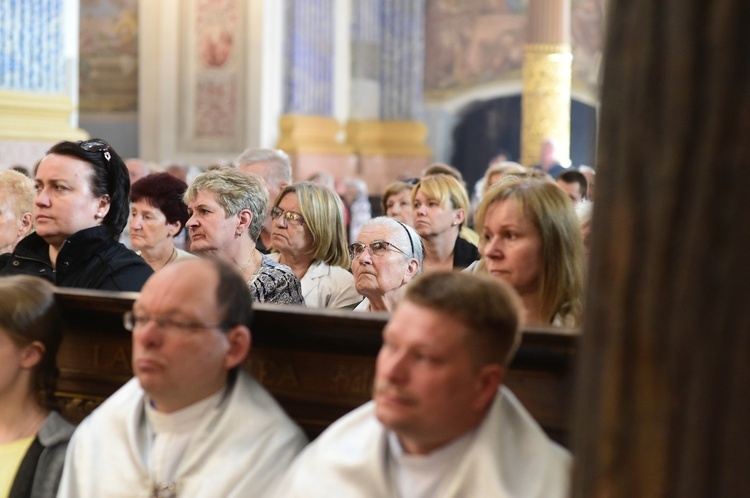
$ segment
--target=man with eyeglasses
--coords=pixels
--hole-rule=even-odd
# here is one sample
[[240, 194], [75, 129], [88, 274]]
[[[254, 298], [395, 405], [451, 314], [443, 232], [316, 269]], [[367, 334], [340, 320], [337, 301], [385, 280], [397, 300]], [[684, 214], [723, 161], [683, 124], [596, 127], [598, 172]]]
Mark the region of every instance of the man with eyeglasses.
[[58, 497], [136, 496], [167, 497], [219, 496], [226, 497], [268, 496], [280, 476], [307, 441], [301, 431], [262, 387], [240, 367], [251, 347], [250, 325], [252, 308], [249, 288], [236, 271], [225, 263], [211, 259], [196, 259], [169, 265], [148, 280], [130, 312], [124, 315], [124, 326], [133, 332], [132, 364], [135, 377], [108, 399], [79, 426], [69, 446]]
[[424, 256], [424, 252], [421, 240], [414, 229], [392, 218], [381, 216], [372, 219], [363, 225], [356, 241], [349, 246], [356, 291], [365, 298], [353, 311], [391, 311], [399, 299], [406, 284], [421, 271]]
[[520, 300], [512, 287], [489, 276], [441, 270], [426, 273], [410, 283], [383, 331], [383, 344], [376, 361], [373, 400], [336, 421], [302, 452], [284, 477], [274, 496], [281, 498], [322, 498], [333, 497], [386, 498], [395, 497], [424, 498], [474, 497], [561, 498], [569, 494], [571, 463], [570, 453], [550, 440], [508, 388], [502, 384], [520, 339]]

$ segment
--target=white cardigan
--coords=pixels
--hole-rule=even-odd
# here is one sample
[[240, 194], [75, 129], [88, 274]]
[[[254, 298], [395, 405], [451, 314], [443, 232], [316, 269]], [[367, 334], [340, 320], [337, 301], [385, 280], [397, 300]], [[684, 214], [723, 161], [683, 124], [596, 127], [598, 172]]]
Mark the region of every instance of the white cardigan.
[[[311, 264], [301, 281], [302, 293], [307, 307], [318, 308], [340, 308], [352, 305], [361, 301], [362, 297], [356, 291], [353, 275], [349, 271], [337, 266], [331, 266], [321, 261]], [[267, 256], [279, 263], [280, 253], [272, 253]]]

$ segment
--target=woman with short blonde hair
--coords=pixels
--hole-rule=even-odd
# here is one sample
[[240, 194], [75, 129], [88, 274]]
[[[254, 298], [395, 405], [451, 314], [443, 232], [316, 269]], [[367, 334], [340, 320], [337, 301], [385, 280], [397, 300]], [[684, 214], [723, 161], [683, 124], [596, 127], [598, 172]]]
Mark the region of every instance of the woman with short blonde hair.
[[477, 247], [459, 236], [460, 232], [470, 208], [468, 195], [463, 184], [451, 176], [439, 174], [422, 178], [413, 189], [411, 195], [414, 219], [414, 227], [422, 239], [425, 247], [424, 270], [443, 269], [463, 269], [479, 258]]
[[232, 168], [223, 168], [206, 171], [198, 175], [185, 192], [184, 198], [190, 217], [186, 223], [191, 241], [191, 251], [202, 256], [218, 257], [234, 265], [250, 287], [255, 301], [279, 304], [304, 304], [299, 280], [290, 268], [271, 259], [256, 249], [256, 241], [264, 225], [268, 195], [263, 179], [256, 174], [244, 173]]

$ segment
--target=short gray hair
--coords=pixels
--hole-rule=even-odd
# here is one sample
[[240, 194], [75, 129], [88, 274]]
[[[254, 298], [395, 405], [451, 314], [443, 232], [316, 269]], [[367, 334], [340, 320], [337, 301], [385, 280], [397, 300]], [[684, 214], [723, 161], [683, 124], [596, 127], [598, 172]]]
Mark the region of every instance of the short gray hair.
[[248, 231], [252, 240], [256, 241], [263, 227], [268, 203], [268, 192], [262, 179], [258, 175], [243, 173], [232, 168], [220, 168], [199, 174], [190, 185], [184, 195], [184, 200], [186, 204], [193, 202], [201, 190], [208, 190], [214, 194], [218, 203], [223, 207], [227, 217], [235, 215], [246, 209], [252, 213], [252, 220]]
[[390, 230], [392, 240], [386, 241], [396, 244], [398, 248], [405, 252], [412, 258], [416, 259], [419, 264], [419, 268], [418, 272], [422, 272], [424, 259], [424, 249], [422, 239], [413, 228], [393, 218], [385, 216], [378, 216], [370, 220], [363, 225], [362, 230], [366, 227], [381, 227]]
[[248, 148], [239, 155], [235, 161], [235, 166], [239, 168], [246, 165], [251, 165], [257, 163], [268, 163], [268, 176], [267, 181], [274, 184], [291, 183], [292, 179], [291, 161], [289, 157], [286, 153], [279, 149], [261, 148]]

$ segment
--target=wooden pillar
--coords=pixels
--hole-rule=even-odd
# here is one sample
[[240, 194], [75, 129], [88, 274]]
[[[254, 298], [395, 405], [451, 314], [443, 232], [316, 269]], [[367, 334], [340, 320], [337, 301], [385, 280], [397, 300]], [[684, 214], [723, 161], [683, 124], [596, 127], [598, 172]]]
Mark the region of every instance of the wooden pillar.
[[546, 137], [554, 137], [558, 143], [558, 159], [563, 166], [570, 165], [570, 108], [572, 57], [570, 42], [570, 19], [571, 7], [570, 0], [530, 0], [528, 14], [528, 29], [522, 73], [523, 81], [522, 114], [521, 163], [527, 166], [535, 165], [539, 160], [541, 144]]
[[750, 307], [748, 303], [750, 275], [750, 223], [747, 218], [750, 177], [750, 34], [750, 4], [745, 0], [655, 2], [651, 0], [612, 0], [602, 93], [596, 209], [594, 216], [590, 282], [578, 376], [574, 444], [576, 458], [573, 497], [750, 497]]

